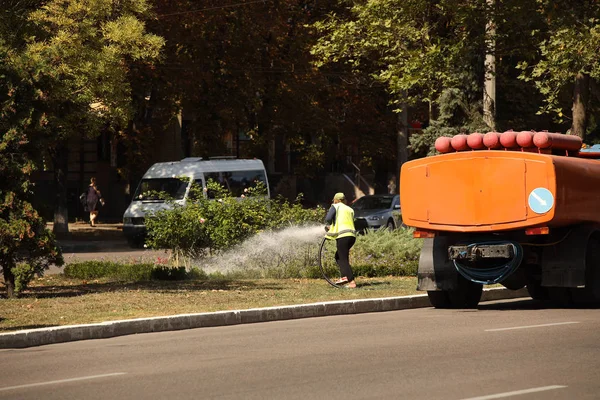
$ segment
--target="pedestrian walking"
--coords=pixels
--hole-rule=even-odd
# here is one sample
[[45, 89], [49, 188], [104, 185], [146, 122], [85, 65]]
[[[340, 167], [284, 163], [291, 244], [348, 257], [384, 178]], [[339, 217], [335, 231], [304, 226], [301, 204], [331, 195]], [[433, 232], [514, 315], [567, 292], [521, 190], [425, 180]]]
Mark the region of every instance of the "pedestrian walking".
[[349, 260], [349, 253], [356, 240], [356, 232], [354, 224], [354, 210], [350, 207], [346, 205], [346, 199], [344, 193], [339, 192], [334, 195], [333, 202], [326, 216], [325, 221], [327, 225], [325, 228], [327, 232], [326, 238], [332, 240], [336, 240], [336, 247], [335, 260], [340, 270], [340, 279], [334, 283], [338, 285], [344, 285], [348, 288], [356, 288], [355, 278]]
[[99, 205], [104, 205], [104, 201], [102, 197], [101, 193], [97, 186], [96, 179], [95, 177], [92, 177], [90, 181], [90, 185], [88, 186], [86, 194], [86, 198], [85, 211], [90, 212], [90, 224], [93, 228], [96, 226], [95, 222], [97, 218], [98, 214]]

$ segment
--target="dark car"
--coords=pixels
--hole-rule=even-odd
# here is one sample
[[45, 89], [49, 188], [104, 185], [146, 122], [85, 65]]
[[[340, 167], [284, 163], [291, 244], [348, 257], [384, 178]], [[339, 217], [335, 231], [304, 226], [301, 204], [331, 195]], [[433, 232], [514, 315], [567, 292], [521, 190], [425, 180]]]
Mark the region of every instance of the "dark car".
[[357, 231], [362, 232], [366, 229], [377, 229], [384, 227], [390, 229], [394, 229], [402, 225], [401, 211], [399, 195], [387, 194], [382, 194], [378, 195], [366, 195], [354, 201], [350, 206], [354, 209], [355, 227]]

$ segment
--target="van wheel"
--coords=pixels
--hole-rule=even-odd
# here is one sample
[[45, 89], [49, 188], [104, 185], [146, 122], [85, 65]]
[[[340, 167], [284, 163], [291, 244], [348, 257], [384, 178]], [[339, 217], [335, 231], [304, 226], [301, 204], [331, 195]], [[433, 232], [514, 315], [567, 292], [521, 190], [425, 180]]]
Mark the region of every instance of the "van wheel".
[[127, 237], [127, 242], [130, 247], [133, 248], [137, 249], [138, 248], [142, 248], [144, 244], [144, 239], [139, 237]]

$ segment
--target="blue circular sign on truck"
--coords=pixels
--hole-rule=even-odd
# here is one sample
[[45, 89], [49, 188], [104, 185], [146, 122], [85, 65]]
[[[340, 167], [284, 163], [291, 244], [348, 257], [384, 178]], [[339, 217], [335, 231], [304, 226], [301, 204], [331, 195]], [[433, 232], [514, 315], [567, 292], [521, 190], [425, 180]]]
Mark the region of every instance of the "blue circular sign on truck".
[[542, 214], [547, 212], [552, 209], [554, 203], [554, 199], [553, 195], [549, 190], [545, 188], [540, 187], [531, 191], [528, 200], [528, 205], [534, 212], [538, 214]]

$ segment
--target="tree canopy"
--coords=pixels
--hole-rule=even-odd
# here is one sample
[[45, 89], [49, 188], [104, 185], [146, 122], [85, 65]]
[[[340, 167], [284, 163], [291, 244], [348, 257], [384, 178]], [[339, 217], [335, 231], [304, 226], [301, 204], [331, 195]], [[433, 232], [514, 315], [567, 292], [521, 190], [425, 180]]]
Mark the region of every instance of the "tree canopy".
[[[116, 129], [126, 124], [131, 117], [131, 91], [128, 74], [130, 63], [156, 59], [164, 42], [162, 38], [146, 32], [142, 17], [149, 15], [150, 5], [146, 0], [75, 0], [23, 1], [9, 0], [6, 9], [0, 16], [0, 158], [0, 216], [0, 262], [10, 296], [13, 292], [15, 281], [14, 270], [20, 261], [27, 261], [37, 273], [50, 262], [61, 262], [60, 253], [41, 219], [28, 201], [30, 194], [30, 175], [33, 169], [52, 158], [69, 137], [85, 135], [96, 136], [101, 127], [112, 126]], [[65, 180], [64, 170], [60, 177]]]

